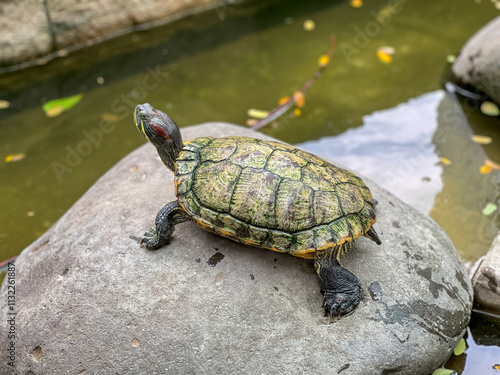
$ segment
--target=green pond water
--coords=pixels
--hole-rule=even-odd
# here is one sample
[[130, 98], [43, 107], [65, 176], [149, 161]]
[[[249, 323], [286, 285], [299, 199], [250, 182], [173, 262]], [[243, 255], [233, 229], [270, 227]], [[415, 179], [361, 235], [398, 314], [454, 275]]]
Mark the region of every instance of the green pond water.
[[[336, 160], [366, 175], [433, 218], [445, 229], [465, 261], [471, 264], [485, 254], [500, 226], [499, 210], [486, 217], [481, 212], [487, 203], [496, 203], [500, 208], [500, 170], [482, 176], [478, 170], [486, 158], [500, 164], [500, 120], [484, 115], [452, 94], [442, 91], [449, 67], [446, 56], [456, 53], [472, 34], [500, 13], [490, 1], [370, 1], [360, 8], [352, 8], [347, 1], [262, 1], [243, 6], [226, 6], [155, 28], [133, 31], [113, 40], [54, 59], [45, 64], [0, 76], [0, 99], [11, 101], [11, 107], [0, 112], [0, 260], [16, 255], [54, 224], [71, 205], [104, 173], [125, 155], [146, 141], [134, 127], [132, 112], [136, 104], [146, 102], [170, 114], [181, 127], [209, 121], [223, 121], [245, 125], [249, 108], [272, 110], [281, 97], [291, 95], [318, 70], [318, 57], [328, 52], [331, 34], [336, 34], [337, 44], [333, 60], [320, 78], [306, 93], [306, 104], [299, 117], [289, 113], [262, 131], [286, 142], [300, 145]], [[41, 107], [46, 101], [82, 93], [84, 98], [75, 107], [54, 118], [46, 117]], [[392, 62], [387, 64], [377, 58], [376, 49], [389, 46], [395, 49]], [[488, 135], [494, 140], [490, 145], [478, 145], [469, 140], [472, 134]], [[23, 160], [7, 163], [3, 158], [18, 153], [26, 154]], [[306, 20], [314, 20], [314, 30], [306, 31], [303, 25]], [[423, 155], [420, 159], [407, 152], [413, 148]], [[440, 157], [452, 160], [450, 165], [441, 164]], [[391, 171], [398, 179], [388, 179]]]

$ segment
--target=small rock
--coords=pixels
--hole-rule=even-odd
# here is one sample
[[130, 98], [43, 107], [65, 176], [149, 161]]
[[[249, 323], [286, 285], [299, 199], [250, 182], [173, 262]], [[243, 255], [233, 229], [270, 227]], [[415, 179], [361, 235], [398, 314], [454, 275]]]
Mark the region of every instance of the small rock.
[[490, 249], [475, 273], [472, 281], [474, 290], [475, 304], [491, 312], [499, 314], [500, 312], [500, 231], [492, 243], [492, 244]]
[[471, 85], [490, 96], [497, 104], [500, 103], [500, 85], [497, 84], [500, 80], [500, 16], [492, 20], [472, 36], [464, 46], [452, 66], [452, 70], [454, 74], [462, 83]]

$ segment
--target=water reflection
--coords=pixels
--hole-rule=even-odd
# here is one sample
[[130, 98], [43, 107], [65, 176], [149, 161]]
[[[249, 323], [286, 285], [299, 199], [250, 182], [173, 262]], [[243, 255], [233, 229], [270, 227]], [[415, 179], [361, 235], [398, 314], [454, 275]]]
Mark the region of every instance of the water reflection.
[[435, 91], [389, 109], [375, 112], [363, 117], [363, 126], [349, 130], [338, 136], [328, 137], [299, 144], [301, 148], [317, 154], [327, 159], [332, 160], [369, 178], [407, 203], [426, 214], [431, 212], [435, 197], [442, 189], [441, 175], [443, 167], [439, 162], [432, 139], [437, 127], [437, 109], [444, 96], [444, 91]]
[[487, 157], [482, 146], [471, 141], [472, 133], [467, 114], [454, 96], [439, 90], [421, 96], [392, 108], [376, 112], [363, 117], [363, 125], [338, 135], [298, 144], [302, 148], [345, 166], [371, 179], [410, 205], [431, 216], [440, 224], [450, 237], [464, 260], [473, 261], [485, 254], [500, 226], [500, 215], [484, 216], [481, 211], [487, 202], [495, 202], [499, 199], [500, 173], [480, 175], [479, 168]]

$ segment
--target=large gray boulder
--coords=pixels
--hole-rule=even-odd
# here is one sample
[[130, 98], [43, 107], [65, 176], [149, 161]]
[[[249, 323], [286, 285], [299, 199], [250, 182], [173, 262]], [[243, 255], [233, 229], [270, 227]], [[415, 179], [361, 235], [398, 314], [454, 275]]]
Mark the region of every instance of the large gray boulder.
[[[15, 265], [16, 300], [14, 308], [8, 312], [6, 304], [1, 304], [1, 352], [9, 353], [7, 312], [15, 313], [15, 365], [18, 374], [161, 374], [165, 373], [258, 374], [308, 373], [317, 374], [429, 374], [444, 361], [463, 335], [469, 320], [472, 302], [472, 288], [463, 264], [448, 238], [437, 224], [369, 181], [369, 185], [378, 201], [376, 228], [383, 243], [379, 246], [361, 237], [352, 251], [343, 257], [343, 264], [361, 279], [364, 298], [354, 313], [332, 324], [323, 314], [318, 280], [311, 261], [235, 243], [208, 233], [189, 222], [178, 225], [171, 244], [155, 252], [146, 252], [138, 246], [139, 238], [153, 223], [156, 213], [165, 202], [174, 199], [173, 176], [161, 163], [153, 146], [144, 145], [126, 157], [101, 178], [49, 231], [22, 252]], [[228, 124], [206, 124], [183, 129], [184, 140], [200, 136], [248, 135], [265, 138], [262, 134]], [[0, 290], [0, 299], [7, 302], [7, 280]], [[9, 369], [4, 355], [2, 369]]]
[[471, 37], [463, 47], [452, 67], [452, 71], [461, 82], [472, 85], [477, 89], [489, 95], [496, 103], [500, 103], [500, 16], [492, 20]]

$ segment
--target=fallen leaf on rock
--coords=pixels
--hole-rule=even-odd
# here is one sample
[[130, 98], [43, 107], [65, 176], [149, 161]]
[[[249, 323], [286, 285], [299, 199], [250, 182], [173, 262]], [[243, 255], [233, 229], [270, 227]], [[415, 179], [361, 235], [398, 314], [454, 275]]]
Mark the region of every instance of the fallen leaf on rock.
[[16, 162], [22, 160], [26, 157], [26, 154], [24, 153], [18, 153], [16, 154], [11, 154], [5, 157], [5, 162], [9, 163], [12, 162]]

